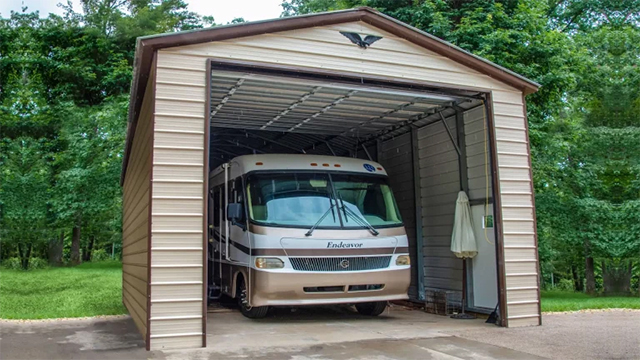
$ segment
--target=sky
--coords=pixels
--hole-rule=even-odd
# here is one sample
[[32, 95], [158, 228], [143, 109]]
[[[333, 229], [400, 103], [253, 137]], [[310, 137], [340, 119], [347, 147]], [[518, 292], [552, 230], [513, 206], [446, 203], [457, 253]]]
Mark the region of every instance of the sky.
[[[189, 7], [189, 10], [197, 13], [201, 15], [213, 15], [217, 24], [224, 24], [236, 18], [241, 17], [248, 21], [263, 20], [263, 19], [278, 18], [282, 10], [280, 5], [283, 0], [185, 0]], [[11, 10], [16, 11], [20, 11], [22, 6], [27, 6], [30, 11], [39, 11], [41, 17], [45, 17], [50, 13], [62, 14], [62, 10], [56, 5], [64, 0], [0, 0], [0, 15], [5, 18], [9, 16]], [[76, 11], [80, 10], [80, 0], [72, 0]]]

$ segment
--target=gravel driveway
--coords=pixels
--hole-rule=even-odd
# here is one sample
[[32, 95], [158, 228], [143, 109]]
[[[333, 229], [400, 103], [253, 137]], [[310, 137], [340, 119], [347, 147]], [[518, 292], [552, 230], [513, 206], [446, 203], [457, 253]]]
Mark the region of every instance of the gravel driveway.
[[543, 315], [543, 326], [512, 329], [496, 328], [489, 330], [465, 330], [458, 332], [449, 332], [453, 335], [481, 342], [553, 359], [640, 359], [640, 311], [634, 310], [596, 310], [579, 312]]

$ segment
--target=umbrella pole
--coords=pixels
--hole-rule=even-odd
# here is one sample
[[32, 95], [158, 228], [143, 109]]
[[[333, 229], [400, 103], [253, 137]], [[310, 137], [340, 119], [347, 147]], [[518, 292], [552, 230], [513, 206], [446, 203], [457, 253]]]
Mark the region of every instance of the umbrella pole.
[[463, 285], [462, 290], [461, 309], [461, 313], [455, 314], [450, 316], [451, 318], [456, 319], [473, 319], [477, 318], [474, 315], [465, 313], [466, 302], [467, 284], [467, 268], [466, 270], [467, 265], [466, 258], [463, 258]]

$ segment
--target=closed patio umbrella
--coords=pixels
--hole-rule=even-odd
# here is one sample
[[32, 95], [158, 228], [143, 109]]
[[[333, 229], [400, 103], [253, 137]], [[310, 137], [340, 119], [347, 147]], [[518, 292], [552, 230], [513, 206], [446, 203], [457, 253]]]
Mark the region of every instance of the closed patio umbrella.
[[460, 190], [456, 203], [453, 232], [452, 231], [451, 251], [459, 258], [465, 259], [468, 258], [473, 258], [477, 253], [477, 247], [471, 220], [471, 214], [469, 200], [465, 192]]
[[476, 317], [465, 313], [466, 289], [466, 259], [471, 258], [477, 255], [477, 247], [472, 224], [470, 207], [468, 197], [464, 191], [460, 191], [457, 198], [454, 219], [454, 223], [451, 242], [451, 251], [459, 258], [463, 259], [463, 286], [461, 307], [462, 312], [451, 316], [452, 318], [465, 319], [472, 319]]

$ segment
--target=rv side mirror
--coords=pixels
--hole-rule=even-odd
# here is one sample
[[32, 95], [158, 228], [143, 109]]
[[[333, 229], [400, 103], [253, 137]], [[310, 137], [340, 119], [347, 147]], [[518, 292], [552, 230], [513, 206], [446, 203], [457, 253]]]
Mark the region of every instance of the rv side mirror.
[[243, 207], [241, 203], [230, 203], [227, 207], [227, 220], [235, 222], [240, 222], [243, 218]]

